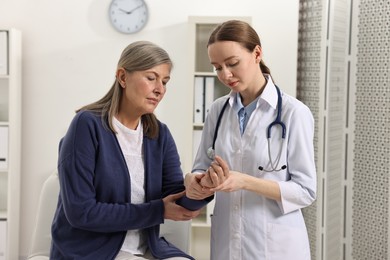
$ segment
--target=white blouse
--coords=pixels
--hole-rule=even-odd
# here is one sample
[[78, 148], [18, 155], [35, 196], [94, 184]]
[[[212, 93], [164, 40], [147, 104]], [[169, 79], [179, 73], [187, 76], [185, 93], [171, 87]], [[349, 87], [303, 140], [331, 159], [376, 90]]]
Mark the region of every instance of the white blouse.
[[[128, 128], [122, 124], [114, 117], [113, 122], [114, 129], [117, 131], [117, 138], [126, 162], [129, 171], [131, 183], [131, 203], [136, 204], [144, 203], [145, 199], [145, 190], [144, 185], [145, 179], [143, 153], [142, 146], [143, 148], [143, 129], [141, 119], [138, 125], [136, 131]], [[121, 250], [133, 254], [144, 254], [147, 248], [145, 235], [142, 230], [128, 230], [123, 244]]]

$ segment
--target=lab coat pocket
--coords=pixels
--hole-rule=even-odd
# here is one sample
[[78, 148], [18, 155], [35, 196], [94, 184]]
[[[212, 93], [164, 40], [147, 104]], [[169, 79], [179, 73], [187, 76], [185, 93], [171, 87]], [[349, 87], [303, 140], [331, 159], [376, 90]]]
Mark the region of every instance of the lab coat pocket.
[[269, 223], [267, 233], [267, 253], [266, 260], [283, 260], [287, 259], [292, 260], [310, 260], [310, 252], [309, 243], [306, 231], [306, 229], [284, 225]]

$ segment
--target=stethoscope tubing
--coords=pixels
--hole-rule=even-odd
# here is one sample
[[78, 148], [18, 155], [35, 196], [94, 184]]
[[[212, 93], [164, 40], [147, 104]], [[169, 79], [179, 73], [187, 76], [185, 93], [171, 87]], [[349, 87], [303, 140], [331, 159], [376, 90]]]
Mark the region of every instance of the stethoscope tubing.
[[[281, 152], [283, 147], [283, 141], [285, 140], [286, 132], [286, 128], [285, 124], [281, 121], [282, 105], [282, 98], [280, 89], [275, 85], [277, 92], [278, 97], [277, 108], [277, 113], [276, 117], [273, 122], [271, 122], [267, 128], [267, 133], [266, 133], [268, 148], [268, 154], [271, 166], [271, 169], [264, 169], [264, 167], [260, 166], [257, 168], [261, 171], [270, 172], [277, 171], [285, 170], [288, 166], [284, 165], [279, 169], [278, 168], [281, 156]], [[280, 125], [282, 129], [282, 135], [281, 133], [282, 141], [281, 146], [275, 161], [272, 160], [271, 150], [270, 146], [271, 146], [270, 142], [271, 134], [272, 127], [276, 125]], [[227, 106], [229, 102], [229, 97], [225, 102], [221, 110], [217, 120], [216, 127], [214, 133], [212, 146], [207, 150], [207, 154], [210, 159], [214, 159], [215, 153], [215, 145], [217, 138], [222, 118]]]

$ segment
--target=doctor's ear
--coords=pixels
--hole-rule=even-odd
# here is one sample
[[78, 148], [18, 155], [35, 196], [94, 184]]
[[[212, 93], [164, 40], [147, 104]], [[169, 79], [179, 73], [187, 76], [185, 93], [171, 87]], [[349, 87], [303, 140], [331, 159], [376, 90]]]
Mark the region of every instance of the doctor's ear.
[[260, 62], [262, 58], [262, 48], [258, 45], [257, 44], [253, 51], [254, 54], [256, 59], [256, 62]]

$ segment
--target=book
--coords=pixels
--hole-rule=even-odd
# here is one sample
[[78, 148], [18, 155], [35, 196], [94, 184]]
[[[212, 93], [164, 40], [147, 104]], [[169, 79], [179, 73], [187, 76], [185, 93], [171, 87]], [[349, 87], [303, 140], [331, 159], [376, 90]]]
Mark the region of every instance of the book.
[[200, 76], [196, 76], [194, 80], [194, 105], [193, 114], [194, 112], [193, 119], [193, 123], [198, 124], [200, 124], [204, 122], [204, 96], [205, 92], [204, 87], [204, 77]]

